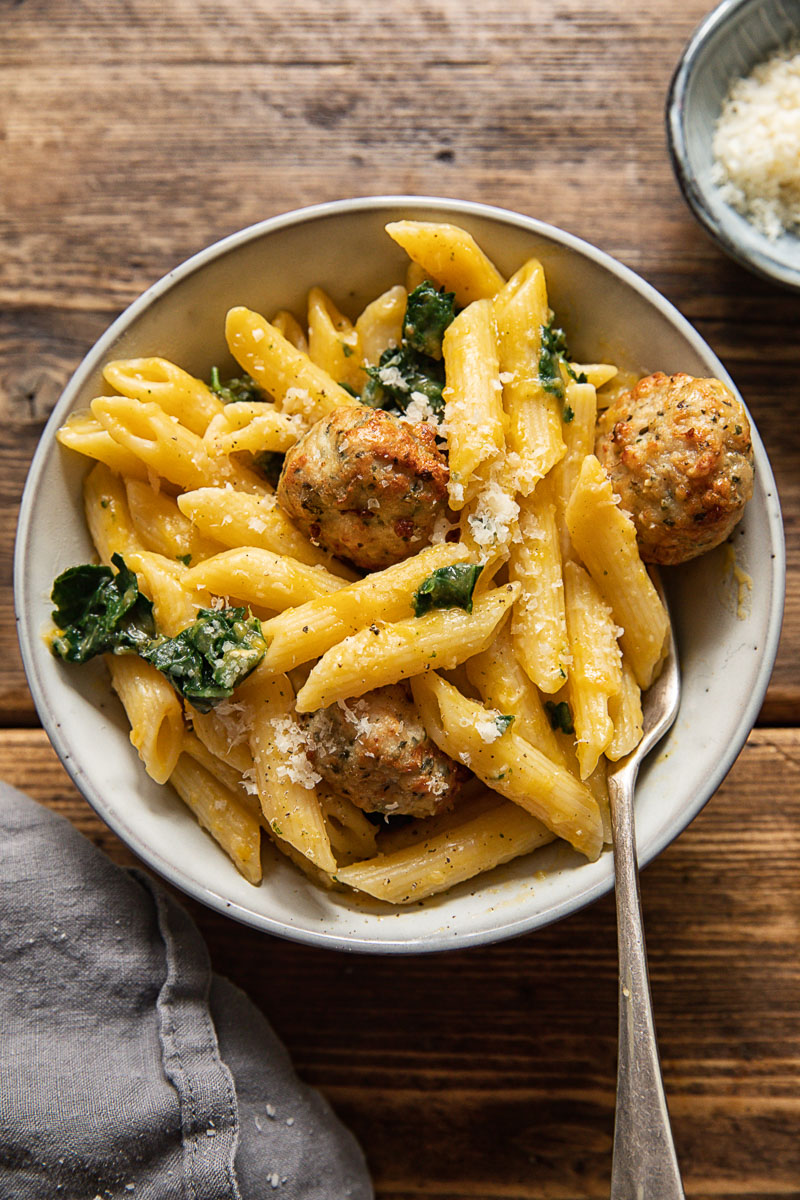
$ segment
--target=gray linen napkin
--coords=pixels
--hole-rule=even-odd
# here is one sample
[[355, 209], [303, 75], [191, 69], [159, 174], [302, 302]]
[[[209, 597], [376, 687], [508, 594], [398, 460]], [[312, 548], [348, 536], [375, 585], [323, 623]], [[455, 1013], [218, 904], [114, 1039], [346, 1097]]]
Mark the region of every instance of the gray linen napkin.
[[370, 1200], [373, 1194], [361, 1151], [319, 1094], [299, 1082], [285, 1050], [263, 1017], [240, 990], [211, 972], [206, 946], [186, 911], [144, 873], [120, 869], [64, 820], [7, 785], [0, 784], [0, 1199], [5, 1200], [283, 1200]]

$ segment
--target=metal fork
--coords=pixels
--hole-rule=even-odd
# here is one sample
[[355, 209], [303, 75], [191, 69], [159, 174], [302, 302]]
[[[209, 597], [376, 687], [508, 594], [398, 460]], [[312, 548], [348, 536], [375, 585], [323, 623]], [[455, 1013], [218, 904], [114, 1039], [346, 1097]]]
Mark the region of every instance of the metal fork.
[[[680, 700], [680, 675], [674, 636], [670, 634], [669, 653], [658, 679], [643, 695], [644, 736], [637, 748], [618, 764], [608, 779], [613, 830], [619, 966], [619, 1018], [617, 1091], [610, 1200], [684, 1200], [684, 1193], [671, 1130], [654, 1027], [640, 899], [633, 808], [634, 790], [640, 764], [673, 724]], [[653, 579], [666, 606], [666, 599], [659, 579]]]

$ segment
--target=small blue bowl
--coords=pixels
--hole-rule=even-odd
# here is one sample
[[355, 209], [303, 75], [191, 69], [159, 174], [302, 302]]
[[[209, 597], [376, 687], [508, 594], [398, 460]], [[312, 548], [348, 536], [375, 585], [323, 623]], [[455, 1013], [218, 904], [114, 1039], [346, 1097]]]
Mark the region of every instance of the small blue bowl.
[[670, 86], [666, 109], [667, 137], [675, 173], [686, 200], [703, 227], [728, 255], [760, 276], [800, 291], [800, 236], [787, 232], [772, 242], [723, 200], [712, 180], [714, 128], [732, 81], [748, 74], [760, 62], [800, 38], [800, 0], [723, 0], [696, 29], [678, 64]]

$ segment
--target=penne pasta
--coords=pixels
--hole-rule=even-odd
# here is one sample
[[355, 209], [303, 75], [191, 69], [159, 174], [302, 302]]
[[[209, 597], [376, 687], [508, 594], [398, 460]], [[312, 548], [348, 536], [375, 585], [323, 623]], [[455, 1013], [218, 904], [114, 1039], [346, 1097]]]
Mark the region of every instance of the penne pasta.
[[226, 319], [226, 336], [231, 353], [262, 389], [272, 396], [283, 412], [299, 412], [308, 424], [338, 407], [357, 403], [356, 399], [321, 367], [285, 338], [260, 315], [244, 307], [230, 309]]
[[258, 794], [265, 821], [276, 836], [288, 843], [324, 872], [333, 873], [336, 867], [322, 809], [313, 787], [319, 779], [311, 769], [305, 756], [302, 737], [294, 716], [294, 692], [285, 674], [255, 681], [251, 678], [242, 688], [242, 696], [248, 707], [249, 746], [253, 757]]
[[297, 696], [297, 712], [310, 712], [340, 700], [362, 695], [370, 690], [406, 679], [434, 669], [449, 670], [487, 647], [501, 621], [507, 617], [518, 594], [518, 585], [509, 584], [476, 598], [471, 614], [459, 608], [438, 609], [423, 616], [383, 625], [374, 624], [349, 637], [322, 656]]
[[517, 490], [527, 496], [564, 454], [561, 414], [556, 396], [548, 391], [541, 378], [542, 332], [550, 317], [543, 269], [537, 260], [529, 260], [508, 282], [493, 300], [501, 378], [504, 390], [504, 402], [508, 419], [506, 437], [509, 454], [507, 469]]
[[436, 570], [466, 560], [469, 552], [463, 547], [452, 543], [427, 548], [411, 558], [353, 583], [332, 595], [280, 614], [264, 627], [270, 643], [261, 669], [268, 671], [286, 671], [320, 656], [347, 637], [379, 621], [395, 621], [409, 616], [412, 611], [412, 597], [418, 586]]
[[122, 395], [145, 402], [155, 402], [168, 414], [175, 417], [194, 433], [202, 435], [212, 418], [223, 411], [223, 403], [202, 380], [195, 378], [168, 360], [154, 357], [112, 361], [103, 368], [104, 379]]
[[148, 479], [148, 469], [144, 462], [136, 455], [116, 441], [97, 419], [90, 414], [72, 414], [56, 434], [57, 441], [65, 447], [102, 463], [127, 478]]
[[421, 267], [426, 277], [430, 277], [455, 294], [457, 304], [463, 308], [474, 300], [493, 297], [503, 286], [504, 281], [498, 270], [468, 232], [456, 226], [440, 223], [403, 220], [387, 224], [386, 231], [408, 254], [411, 259]]
[[355, 889], [392, 904], [409, 904], [439, 893], [522, 855], [527, 854], [553, 840], [553, 834], [542, 823], [516, 804], [506, 802], [466, 821], [454, 820], [452, 828], [426, 839], [422, 843], [339, 868], [335, 879]]
[[383, 352], [400, 344], [408, 292], [401, 284], [389, 289], [365, 307], [356, 320], [356, 329], [361, 349], [362, 362], [371, 365], [377, 365]]
[[523, 808], [556, 835], [563, 838], [591, 860], [597, 858], [603, 846], [602, 820], [598, 806], [588, 788], [513, 731], [505, 721], [506, 714], [499, 714], [464, 696], [454, 687], [435, 673], [413, 679], [412, 688], [430, 736], [447, 754], [466, 765], [487, 786]]
[[236, 794], [222, 783], [190, 755], [182, 753], [170, 777], [172, 786], [200, 823], [230, 857], [241, 874], [252, 884], [257, 885], [262, 879], [261, 853], [261, 828], [258, 820]]
[[479, 693], [485, 705], [502, 713], [514, 715], [514, 730], [554, 762], [565, 765], [565, 755], [548, 718], [539, 692], [518, 660], [509, 627], [506, 623], [489, 649], [468, 660], [466, 664], [467, 677]]
[[650, 686], [661, 664], [667, 646], [669, 623], [667, 615], [638, 552], [635, 528], [631, 519], [619, 506], [606, 472], [594, 455], [584, 458], [579, 477], [566, 509], [566, 520], [573, 545], [613, 612], [615, 621], [621, 628], [620, 643], [641, 689]]
[[447, 382], [445, 390], [445, 423], [448, 431], [449, 473], [448, 491], [451, 509], [460, 510], [488, 481], [492, 465], [503, 453], [505, 446], [505, 417], [502, 401], [502, 388], [491, 306], [489, 300], [478, 300], [463, 309], [446, 329], [443, 340], [443, 351]]
[[577, 740], [577, 753], [582, 778], [586, 779], [596, 768], [601, 754], [608, 748], [613, 735], [613, 725], [609, 712], [609, 699], [619, 693], [622, 683], [621, 656], [617, 639], [618, 631], [611, 612], [595, 583], [581, 566], [574, 562], [567, 562], [564, 571], [567, 623], [572, 661], [569, 676], [568, 690]]
[[176, 694], [163, 675], [148, 663], [134, 656], [108, 654], [104, 657], [111, 676], [112, 687], [121, 701], [131, 726], [130, 741], [136, 749], [149, 775], [158, 783], [165, 783], [171, 775], [181, 753], [184, 729], [182, 707]]
[[341, 385], [358, 390], [363, 385], [365, 377], [361, 365], [363, 357], [358, 330], [339, 310], [323, 289], [317, 287], [310, 290], [308, 297], [308, 354], [311, 361], [324, 369], [331, 378]]
[[127, 478], [125, 482], [125, 491], [130, 519], [143, 548], [173, 559], [181, 561], [188, 566], [218, 552], [222, 548], [219, 543], [202, 535], [181, 511], [174, 497], [141, 481]]
[[207, 591], [217, 596], [234, 597], [245, 604], [258, 605], [278, 611], [327, 595], [345, 586], [344, 580], [330, 573], [322, 566], [310, 566], [256, 547], [241, 547], [223, 551], [186, 571], [184, 578], [187, 587]]
[[146, 403], [125, 397], [99, 397], [92, 402], [92, 413], [116, 442], [138, 457], [148, 470], [183, 489], [199, 487], [210, 482], [221, 486], [226, 483], [262, 493], [267, 490], [267, 485], [246, 469], [235, 465], [226, 458], [210, 458], [202, 439], [153, 402]]
[[571, 656], [567, 633], [561, 555], [555, 510], [547, 480], [543, 480], [537, 486], [533, 494], [520, 500], [519, 537], [510, 547], [509, 578], [519, 583], [521, 591], [512, 619], [512, 635], [517, 657], [532, 681], [545, 693], [552, 694], [562, 687], [569, 673]]
[[108, 566], [114, 553], [125, 555], [142, 548], [128, 505], [125, 486], [121, 477], [111, 470], [103, 463], [97, 463], [85, 478], [83, 488], [85, 514], [88, 528], [101, 562]]
[[205, 432], [204, 441], [207, 452], [213, 457], [243, 452], [253, 455], [265, 452], [283, 453], [296, 443], [303, 430], [297, 418], [277, 411], [273, 405], [257, 401], [240, 401], [227, 404], [224, 410], [210, 422]]
[[206, 487], [179, 494], [176, 502], [180, 512], [186, 516], [201, 534], [230, 548], [245, 546], [257, 547], [279, 555], [286, 556], [308, 565], [319, 565], [346, 579], [356, 578], [354, 572], [314, 545], [299, 532], [272, 496], [259, 496], [225, 487]]

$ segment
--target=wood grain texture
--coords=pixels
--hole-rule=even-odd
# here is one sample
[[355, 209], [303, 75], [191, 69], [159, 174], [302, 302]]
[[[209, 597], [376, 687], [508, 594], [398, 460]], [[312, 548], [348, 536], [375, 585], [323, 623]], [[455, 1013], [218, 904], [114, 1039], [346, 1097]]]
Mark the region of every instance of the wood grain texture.
[[[609, 897], [554, 927], [496, 946], [406, 959], [342, 955], [269, 938], [186, 900], [209, 945], [215, 968], [247, 991], [284, 1039], [302, 1076], [323, 1090], [366, 1148], [379, 1200], [510, 1200], [608, 1197], [616, 1051], [616, 951], [613, 903]], [[653, 994], [666, 1083], [687, 1193], [694, 1200], [767, 1200], [800, 1195], [800, 1102], [797, 1085], [800, 1050], [797, 861], [800, 850], [800, 734], [794, 730], [757, 730], [751, 737], [725, 783], [689, 829], [643, 873], [642, 881]], [[70, 820], [119, 863], [135, 861], [77, 795], [41, 731], [0, 732], [0, 774]]]
[[4, 248], [0, 275], [0, 639], [13, 656], [0, 682], [0, 721], [33, 720], [12, 631], [10, 556], [19, 495], [43, 422], [71, 372], [103, 329], [140, 291], [201, 246], [251, 222], [300, 205], [345, 196], [390, 192], [449, 195], [499, 204], [551, 221], [601, 246], [644, 275], [692, 321], [729, 368], [749, 404], [773, 463], [787, 519], [789, 578], [784, 636], [763, 720], [788, 721], [800, 702], [796, 664], [800, 650], [800, 436], [795, 414], [799, 354], [796, 299], [756, 280], [723, 257], [696, 226], [678, 192], [665, 151], [662, 105], [680, 49], [707, 8], [706, 0], [684, 0], [673, 6], [647, 0], [624, 12], [606, 0], [453, 0], [320, 4], [307, 0], [284, 9], [265, 0], [242, 6], [175, 0], [131, 0], [122, 8], [93, 0], [67, 7], [48, 0], [3, 1], [1, 155]]
[[[788, 564], [786, 617], [780, 651], [761, 721], [727, 780], [699, 818], [642, 876], [657, 1023], [678, 1148], [691, 1200], [771, 1200], [800, 1196], [800, 941], [797, 869], [800, 810], [800, 478], [798, 299], [747, 274], [720, 253], [695, 224], [673, 179], [665, 147], [663, 106], [677, 55], [712, 0], [645, 0], [625, 6], [598, 0], [351, 0], [338, 3], [210, 0], [80, 0], [0, 0], [0, 610], [0, 775], [64, 816], [122, 865], [136, 861], [77, 794], [37, 725], [16, 647], [10, 571], [16, 514], [27, 468], [50, 411], [69, 376], [102, 331], [141, 291], [199, 248], [249, 223], [302, 205], [340, 197], [405, 192], [485, 201], [548, 220], [600, 246], [643, 275], [684, 313], [725, 363], [749, 405], [774, 467], [785, 515]], [[563, 923], [507, 944], [422, 958], [347, 957], [265, 937], [188, 901], [218, 969], [243, 987], [269, 1015], [303, 1076], [325, 1092], [365, 1145], [380, 1200], [591, 1200], [608, 1196], [616, 1045], [616, 971], [613, 903], [610, 897]]]

